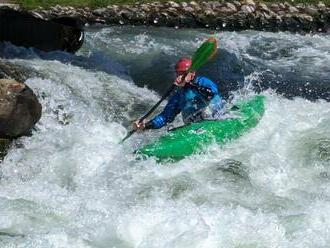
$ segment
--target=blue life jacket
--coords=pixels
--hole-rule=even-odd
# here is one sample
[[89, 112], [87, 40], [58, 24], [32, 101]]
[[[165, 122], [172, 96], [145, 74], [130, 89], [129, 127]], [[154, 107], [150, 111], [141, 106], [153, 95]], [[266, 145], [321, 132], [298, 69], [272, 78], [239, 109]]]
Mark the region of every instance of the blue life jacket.
[[216, 119], [221, 113], [223, 107], [223, 103], [222, 98], [219, 92], [216, 84], [209, 79], [198, 75], [192, 84], [188, 84], [181, 88], [172, 95], [167, 104], [162, 112], [147, 123], [146, 128], [157, 129], [162, 127], [168, 123], [171, 123], [180, 112], [182, 113], [182, 117], [185, 124], [193, 122], [197, 122], [206, 119]]

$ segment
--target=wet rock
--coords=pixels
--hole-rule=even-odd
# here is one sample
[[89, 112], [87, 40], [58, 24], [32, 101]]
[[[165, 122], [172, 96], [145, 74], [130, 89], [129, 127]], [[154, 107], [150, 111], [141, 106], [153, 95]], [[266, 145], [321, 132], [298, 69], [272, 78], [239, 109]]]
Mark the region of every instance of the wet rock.
[[27, 135], [31, 129], [40, 118], [41, 116], [41, 106], [32, 90], [26, 85], [17, 81], [8, 79], [0, 79], [0, 138], [15, 138], [20, 136]]
[[[6, 8], [0, 8], [0, 42], [8, 41], [18, 46], [33, 47], [45, 51], [63, 50], [69, 52], [75, 52], [80, 48], [83, 42], [83, 30], [78, 26], [65, 25], [55, 20], [47, 21], [37, 18], [29, 13], [16, 11]], [[68, 16], [66, 19], [70, 19]]]
[[[29, 68], [24, 68], [8, 62], [4, 62], [0, 60], [0, 78], [14, 79], [18, 81], [24, 81], [31, 77], [41, 77], [41, 75], [36, 71], [31, 71], [31, 69]], [[0, 45], [0, 49], [1, 51], [1, 47]]]

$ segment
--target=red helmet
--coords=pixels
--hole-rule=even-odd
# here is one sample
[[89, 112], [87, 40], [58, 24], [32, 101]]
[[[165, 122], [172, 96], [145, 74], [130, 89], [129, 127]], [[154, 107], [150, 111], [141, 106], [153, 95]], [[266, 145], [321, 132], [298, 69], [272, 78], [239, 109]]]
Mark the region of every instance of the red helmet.
[[185, 72], [189, 69], [192, 64], [192, 60], [189, 58], [182, 58], [180, 59], [179, 59], [175, 66], [176, 72]]

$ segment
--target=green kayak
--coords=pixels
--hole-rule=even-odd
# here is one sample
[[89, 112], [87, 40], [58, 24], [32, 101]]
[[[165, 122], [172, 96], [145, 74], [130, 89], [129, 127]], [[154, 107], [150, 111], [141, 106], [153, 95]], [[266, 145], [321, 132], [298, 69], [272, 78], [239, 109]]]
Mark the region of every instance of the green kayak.
[[178, 160], [195, 153], [202, 152], [206, 146], [215, 142], [219, 144], [223, 144], [240, 136], [245, 132], [256, 126], [258, 122], [261, 118], [264, 112], [264, 96], [258, 95], [248, 100], [237, 103], [229, 112], [229, 115], [234, 117], [222, 120], [212, 120], [204, 121], [183, 126], [172, 130], [158, 139], [156, 142], [149, 144], [137, 150], [136, 153], [149, 157], [156, 157], [158, 161], [167, 160]]

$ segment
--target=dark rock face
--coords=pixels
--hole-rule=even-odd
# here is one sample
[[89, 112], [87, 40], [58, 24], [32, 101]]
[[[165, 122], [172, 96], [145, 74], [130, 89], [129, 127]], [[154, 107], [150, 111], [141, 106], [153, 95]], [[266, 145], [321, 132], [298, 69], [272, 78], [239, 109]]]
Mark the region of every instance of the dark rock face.
[[47, 21], [36, 17], [26, 12], [22, 12], [6, 8], [0, 8], [0, 42], [8, 41], [17, 46], [32, 47], [45, 51], [61, 50], [73, 53], [79, 49], [83, 43], [83, 31], [78, 22], [71, 18], [65, 17], [55, 19], [51, 21]]
[[41, 117], [41, 106], [32, 90], [27, 86], [14, 80], [4, 79], [0, 79], [0, 138], [15, 138], [24, 135], [28, 134], [31, 129], [34, 125]]

